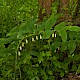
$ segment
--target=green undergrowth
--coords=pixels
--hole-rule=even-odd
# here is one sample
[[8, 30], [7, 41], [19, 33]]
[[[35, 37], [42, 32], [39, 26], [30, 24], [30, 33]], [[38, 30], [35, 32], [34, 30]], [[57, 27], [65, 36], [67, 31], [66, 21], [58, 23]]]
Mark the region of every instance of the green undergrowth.
[[[47, 20], [46, 18], [43, 22], [37, 23], [36, 24], [36, 19], [32, 18], [27, 21], [24, 23], [22, 23], [18, 28], [17, 26], [10, 30], [10, 31], [6, 36], [6, 38], [0, 38], [0, 79], [2, 80], [6, 79], [4, 80], [57, 80], [70, 72], [80, 73], [80, 63], [79, 65], [80, 59], [80, 27], [78, 26], [72, 26], [67, 24], [67, 22], [62, 22], [56, 25], [54, 24], [57, 22], [58, 18], [59, 15], [51, 15]], [[9, 46], [4, 46], [7, 45]]]

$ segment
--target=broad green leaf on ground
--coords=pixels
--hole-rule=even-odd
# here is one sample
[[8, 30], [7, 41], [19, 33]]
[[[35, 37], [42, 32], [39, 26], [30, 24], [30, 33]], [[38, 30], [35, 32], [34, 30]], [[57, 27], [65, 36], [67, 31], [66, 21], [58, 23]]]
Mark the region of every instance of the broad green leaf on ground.
[[68, 42], [68, 51], [69, 49], [70, 53], [73, 53], [75, 51], [76, 45], [75, 41], [71, 40]]
[[45, 39], [49, 39], [49, 38], [53, 32], [52, 30], [47, 30], [43, 32], [42, 38]]
[[66, 42], [67, 40], [67, 32], [63, 29], [62, 29], [58, 32], [61, 37], [63, 42]]
[[58, 32], [59, 31], [65, 27], [66, 23], [65, 22], [61, 22], [61, 23], [55, 26], [54, 30]]
[[63, 29], [67, 30], [72, 31], [80, 31], [80, 27], [76, 26], [67, 26]]

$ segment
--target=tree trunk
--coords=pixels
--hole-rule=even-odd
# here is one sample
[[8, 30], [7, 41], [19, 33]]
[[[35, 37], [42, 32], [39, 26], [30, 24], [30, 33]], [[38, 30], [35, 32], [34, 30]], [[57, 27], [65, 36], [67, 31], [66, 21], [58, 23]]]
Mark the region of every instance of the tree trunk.
[[[66, 20], [70, 22], [73, 22], [71, 21], [76, 20], [74, 19], [78, 17], [75, 16], [77, 16], [80, 9], [80, 0], [77, 0], [77, 4], [76, 2], [77, 6], [75, 12], [73, 16], [68, 13], [69, 3], [70, 0], [59, 0], [59, 6], [57, 11], [58, 13], [62, 13], [63, 14], [60, 18], [58, 22], [59, 23]], [[52, 3], [56, 1], [57, 0], [38, 0], [39, 2], [40, 7], [39, 12], [39, 21], [42, 21], [45, 16], [46, 16], [46, 17], [52, 13], [51, 9]], [[74, 2], [73, 0], [73, 4], [74, 6]], [[80, 23], [79, 21], [80, 21], [79, 19], [78, 23]], [[42, 11], [45, 10], [44, 12]], [[75, 22], [76, 21], [74, 21], [74, 22]]]

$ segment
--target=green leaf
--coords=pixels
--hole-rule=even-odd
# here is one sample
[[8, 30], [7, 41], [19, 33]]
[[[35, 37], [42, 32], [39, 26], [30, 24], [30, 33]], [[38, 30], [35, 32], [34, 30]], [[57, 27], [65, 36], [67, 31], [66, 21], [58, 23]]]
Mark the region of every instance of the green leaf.
[[4, 78], [0, 78], [0, 80], [4, 80]]
[[9, 47], [7, 48], [12, 49], [16, 51], [17, 49], [17, 47], [19, 43], [18, 41], [13, 41], [9, 46]]
[[80, 60], [80, 54], [76, 54], [75, 56], [74, 54], [73, 60], [75, 61], [76, 59], [76, 61]]
[[53, 62], [55, 66], [56, 67], [61, 68], [61, 63], [59, 61], [55, 61]]
[[68, 63], [69, 65], [68, 59], [66, 62], [65, 60], [62, 64], [61, 62], [61, 68], [65, 70], [68, 68]]
[[70, 53], [73, 53], [75, 51], [76, 45], [75, 41], [71, 40], [68, 42], [68, 51], [69, 49]]
[[[36, 51], [31, 51], [28, 53], [32, 56], [39, 56], [39, 53]], [[42, 51], [42, 53], [43, 53], [43, 52]]]
[[34, 26], [34, 25], [36, 21], [35, 19], [31, 19], [26, 22], [22, 24], [21, 25], [19, 28], [18, 36], [19, 34], [32, 33], [33, 32]]
[[[72, 41], [76, 36], [77, 38], [77, 32], [73, 31], [69, 31], [69, 37]], [[79, 36], [78, 35], [78, 37], [79, 37]]]
[[51, 46], [51, 50], [54, 52], [61, 44], [61, 42], [56, 41], [54, 42], [53, 42]]
[[43, 56], [39, 56], [38, 60], [40, 64], [43, 60]]
[[62, 29], [58, 32], [61, 37], [63, 42], [66, 42], [67, 40], [67, 34], [65, 30], [63, 29]]
[[64, 72], [62, 70], [60, 73], [61, 78], [62, 77], [64, 76]]
[[35, 77], [30, 80], [39, 80], [39, 78], [40, 77], [36, 76]]
[[64, 41], [61, 45], [61, 48], [60, 49], [62, 52], [66, 50], [67, 48], [67, 42], [64, 43]]
[[37, 26], [37, 30], [40, 34], [41, 31], [44, 31], [45, 27], [45, 21], [46, 23], [45, 19], [44, 21], [38, 24]]
[[36, 21], [35, 19], [30, 19], [30, 20], [22, 24], [21, 25], [19, 28], [19, 33], [18, 31], [17, 39], [22, 39], [26, 34], [27, 33], [33, 33], [34, 25]]
[[43, 52], [41, 52], [41, 55], [44, 57], [46, 54]]
[[51, 52], [49, 51], [48, 51], [44, 54], [49, 57], [50, 55], [51, 57]]
[[23, 39], [25, 35], [19, 33], [17, 36], [17, 39]]
[[76, 26], [67, 26], [63, 29], [67, 30], [72, 31], [80, 31], [80, 27]]
[[77, 73], [80, 73], [80, 66], [79, 64], [77, 71]]
[[53, 75], [53, 72], [52, 71], [48, 69], [48, 73], [49, 75]]
[[6, 44], [10, 42], [11, 40], [8, 38], [0, 38], [0, 45]]
[[49, 38], [51, 35], [53, 31], [51, 30], [47, 30], [43, 32], [42, 38], [45, 39], [49, 39]]
[[10, 53], [10, 50], [12, 53], [11, 49], [5, 48], [0, 48], [0, 56], [4, 56]]
[[59, 31], [65, 27], [66, 23], [65, 22], [61, 22], [61, 23], [55, 26], [54, 30], [58, 32]]
[[56, 22], [58, 18], [58, 15], [51, 15], [49, 19], [47, 20], [45, 24], [45, 28], [46, 30], [50, 30], [54, 25]]
[[27, 33], [27, 28], [26, 30], [27, 24], [27, 22], [23, 23], [20, 25], [18, 34], [23, 34]]
[[10, 36], [18, 34], [19, 30], [19, 27], [14, 27], [14, 28], [10, 30], [10, 32], [6, 35], [9, 36]]
[[72, 71], [76, 71], [77, 70], [77, 66], [75, 65], [76, 64], [72, 65]]

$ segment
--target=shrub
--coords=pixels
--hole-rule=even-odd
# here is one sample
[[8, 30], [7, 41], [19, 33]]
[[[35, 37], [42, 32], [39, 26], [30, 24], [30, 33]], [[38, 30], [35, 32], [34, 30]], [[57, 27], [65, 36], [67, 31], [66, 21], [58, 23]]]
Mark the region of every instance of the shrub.
[[[59, 77], [63, 77], [63, 76], [71, 71], [74, 72], [80, 73], [80, 63], [79, 65], [80, 59], [79, 49], [80, 41], [80, 27], [76, 26], [69, 26], [65, 23], [67, 22], [62, 22], [59, 24], [55, 25], [56, 22], [59, 15], [51, 15], [49, 19], [48, 20], [46, 19], [42, 22], [40, 23], [36, 23], [36, 19], [31, 19], [24, 23], [19, 26], [21, 27], [15, 27], [7, 34], [7, 38], [0, 38], [0, 58], [0, 68], [1, 66], [0, 73], [1, 73], [0, 76], [1, 79], [5, 79], [10, 80], [10, 79], [15, 80], [13, 79], [20, 80], [36, 80], [34, 79], [41, 80], [47, 80], [47, 79], [51, 80], [55, 80], [59, 78]], [[9, 43], [9, 45], [6, 49], [5, 47], [5, 43], [6, 44]], [[54, 28], [51, 27], [54, 26]]]

